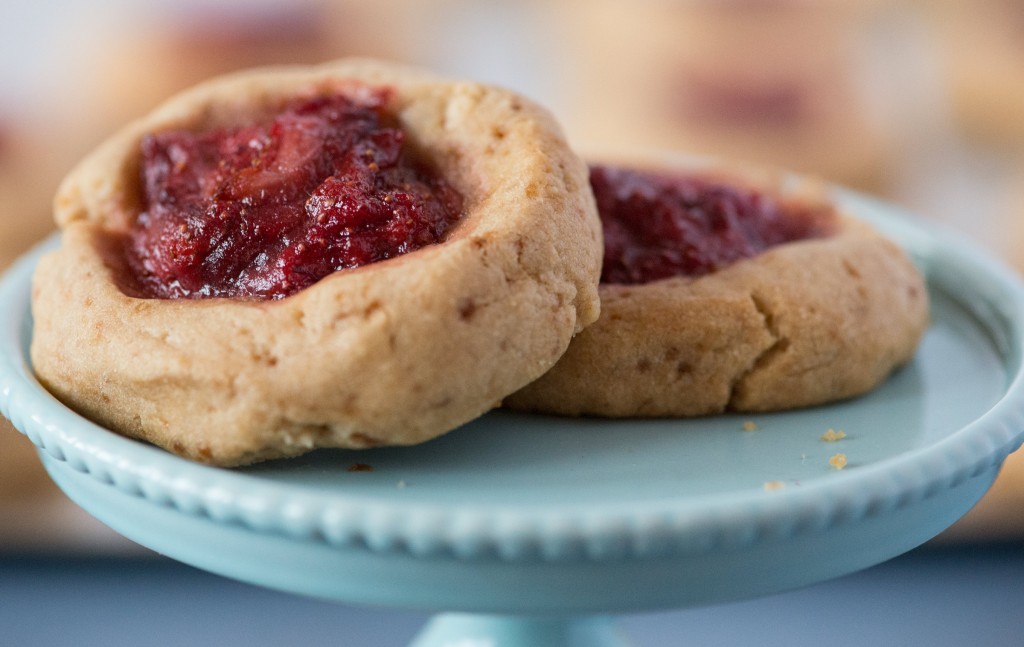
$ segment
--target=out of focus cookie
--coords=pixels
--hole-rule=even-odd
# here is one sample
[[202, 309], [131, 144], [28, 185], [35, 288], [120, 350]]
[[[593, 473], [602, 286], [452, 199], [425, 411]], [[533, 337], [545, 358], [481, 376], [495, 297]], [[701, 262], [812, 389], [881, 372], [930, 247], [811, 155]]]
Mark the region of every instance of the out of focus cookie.
[[942, 63], [946, 72], [955, 113], [965, 133], [990, 144], [1017, 150], [1024, 139], [1024, 4], [1016, 0], [982, 0], [974, 2], [941, 2], [927, 3], [927, 9], [938, 34]]
[[89, 43], [90, 95], [82, 98], [91, 116], [86, 123], [91, 132], [109, 133], [128, 120], [143, 115], [171, 95], [212, 77], [255, 67], [274, 65], [309, 65], [348, 56], [370, 57], [399, 61], [424, 60], [423, 50], [432, 32], [428, 24], [433, 4], [420, 0], [391, 0], [383, 2], [300, 0], [293, 2], [258, 0], [254, 2], [212, 2], [158, 3], [133, 13], [128, 24], [108, 19], [94, 26], [93, 34], [111, 31], [107, 38], [94, 37]]
[[4, 268], [29, 247], [40, 240], [53, 230], [53, 222], [49, 215], [53, 187], [48, 184], [49, 177], [44, 166], [45, 154], [44, 143], [28, 126], [17, 121], [4, 121], [0, 116], [0, 232], [0, 269]]
[[1009, 235], [1007, 236], [1008, 246], [1007, 252], [1010, 261], [1020, 272], [1024, 273], [1024, 164], [1019, 171], [1011, 181], [1012, 186], [1008, 189], [1005, 207], [1003, 211], [1002, 220]]
[[892, 117], [873, 82], [873, 65], [863, 38], [871, 14], [869, 2], [719, 2], [709, 1], [628, 3], [617, 0], [572, 3], [564, 18], [574, 24], [567, 37], [572, 46], [566, 57], [574, 62], [566, 75], [573, 90], [564, 119], [571, 139], [585, 149], [614, 150], [637, 147], [682, 150], [814, 174], [833, 182], [878, 192], [889, 189], [896, 161]]
[[[18, 119], [0, 119], [0, 232], [0, 272], [4, 272], [14, 260], [53, 229], [52, 219], [48, 216], [50, 196], [40, 172], [41, 151], [35, 137], [28, 127]], [[32, 500], [43, 494], [50, 495], [54, 488], [35, 453], [32, 443], [16, 431], [6, 419], [0, 418], [0, 505], [10, 502]]]

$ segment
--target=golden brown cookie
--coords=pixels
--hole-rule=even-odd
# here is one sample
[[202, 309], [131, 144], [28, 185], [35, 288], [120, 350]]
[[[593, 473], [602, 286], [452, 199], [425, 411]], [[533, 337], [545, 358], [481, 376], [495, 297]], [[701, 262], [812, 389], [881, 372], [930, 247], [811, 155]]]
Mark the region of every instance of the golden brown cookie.
[[[862, 222], [836, 213], [821, 194], [762, 178], [714, 175], [710, 181], [754, 188], [792, 209], [794, 204], [833, 215], [828, 235], [787, 242], [698, 276], [675, 276], [638, 284], [601, 283], [601, 318], [574, 339], [568, 350], [551, 371], [504, 401], [508, 407], [559, 414], [621, 417], [693, 416], [731, 411], [769, 411], [813, 405], [861, 394], [879, 384], [893, 369], [911, 358], [929, 320], [924, 280], [902, 250]], [[605, 274], [613, 261], [606, 253]], [[684, 173], [703, 175], [691, 168]], [[599, 195], [599, 209], [606, 209]]]
[[[301, 454], [316, 447], [362, 447], [419, 443], [444, 433], [494, 407], [505, 396], [541, 375], [561, 356], [573, 335], [597, 317], [601, 250], [600, 229], [584, 163], [570, 150], [549, 113], [512, 92], [471, 83], [445, 81], [418, 71], [376, 62], [346, 60], [317, 67], [262, 69], [218, 79], [177, 96], [140, 121], [132, 123], [84, 160], [65, 180], [55, 201], [56, 218], [63, 231], [62, 248], [42, 259], [35, 277], [33, 299], [35, 326], [31, 352], [38, 379], [61, 400], [100, 424], [203, 462], [227, 466]], [[364, 92], [375, 87], [391, 88], [388, 109], [416, 148], [462, 196], [463, 217], [441, 242], [394, 258], [334, 273], [290, 296], [273, 301], [248, 298], [165, 299], [129, 297], [120, 287], [131, 284], [122, 239], [140, 214], [139, 145], [145, 134], [179, 128], [201, 132], [262, 120], [296, 95]]]

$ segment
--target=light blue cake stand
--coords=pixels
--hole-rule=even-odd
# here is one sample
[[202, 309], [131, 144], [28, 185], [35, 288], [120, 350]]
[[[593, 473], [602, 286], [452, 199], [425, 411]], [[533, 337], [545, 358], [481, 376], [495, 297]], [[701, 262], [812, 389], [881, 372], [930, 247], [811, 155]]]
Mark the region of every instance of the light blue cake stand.
[[[0, 286], [0, 409], [34, 442], [53, 479], [78, 504], [123, 535], [170, 557], [218, 574], [281, 590], [344, 602], [440, 612], [413, 642], [416, 647], [602, 647], [627, 644], [614, 628], [615, 613], [713, 604], [779, 592], [851, 573], [896, 556], [935, 536], [971, 508], [991, 485], [1002, 462], [1023, 441], [1024, 405], [1021, 370], [1024, 291], [1012, 274], [951, 235], [862, 196], [841, 193], [846, 208], [876, 224], [908, 249], [928, 276], [934, 320], [915, 360], [866, 397], [822, 408], [778, 414], [674, 421], [612, 421], [531, 416], [498, 411], [424, 446], [363, 451], [319, 451], [302, 458], [231, 471], [190, 463], [149, 445], [117, 436], [65, 408], [36, 383], [26, 354], [33, 326], [29, 306], [31, 272], [42, 248], [21, 259]], [[828, 429], [845, 430], [846, 438], [832, 443], [820, 439]], [[847, 468], [837, 471], [828, 459], [845, 453]], [[373, 471], [349, 471], [358, 462]]]

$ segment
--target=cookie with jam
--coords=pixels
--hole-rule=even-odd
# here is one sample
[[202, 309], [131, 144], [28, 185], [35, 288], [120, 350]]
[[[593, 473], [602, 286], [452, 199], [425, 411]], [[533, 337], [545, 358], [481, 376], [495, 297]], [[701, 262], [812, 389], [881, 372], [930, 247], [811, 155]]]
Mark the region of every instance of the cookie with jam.
[[928, 323], [928, 299], [923, 277], [901, 249], [864, 223], [843, 214], [812, 181], [787, 180], [752, 171], [728, 171], [661, 161], [592, 166], [590, 176], [604, 228], [605, 252], [600, 290], [602, 309], [598, 321], [581, 333], [549, 373], [504, 401], [508, 407], [561, 414], [619, 417], [699, 416], [730, 411], [771, 411], [816, 405], [861, 394], [880, 384], [893, 370], [911, 358]]
[[597, 317], [601, 253], [600, 227], [584, 162], [571, 151], [549, 113], [513, 92], [372, 61], [345, 60], [317, 67], [265, 68], [220, 78], [186, 91], [109, 139], [66, 177], [55, 200], [55, 217], [62, 230], [61, 247], [41, 260], [34, 279], [32, 360], [39, 379], [57, 398], [102, 425], [204, 463], [229, 466], [301, 454], [317, 447], [357, 448], [418, 443], [441, 435], [496, 406], [502, 398], [540, 376], [562, 355], [572, 336]]

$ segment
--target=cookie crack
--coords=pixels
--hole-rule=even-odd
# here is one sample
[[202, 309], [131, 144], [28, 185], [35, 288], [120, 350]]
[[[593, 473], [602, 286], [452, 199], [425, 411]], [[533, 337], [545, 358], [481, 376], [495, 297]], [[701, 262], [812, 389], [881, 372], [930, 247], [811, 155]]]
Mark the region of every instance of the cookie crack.
[[736, 375], [730, 386], [728, 402], [726, 408], [730, 410], [737, 410], [737, 401], [742, 395], [742, 390], [745, 383], [751, 376], [761, 370], [789, 349], [790, 341], [779, 329], [774, 312], [768, 302], [756, 293], [750, 293], [750, 299], [753, 306], [763, 319], [765, 329], [773, 341], [755, 357], [745, 370]]

